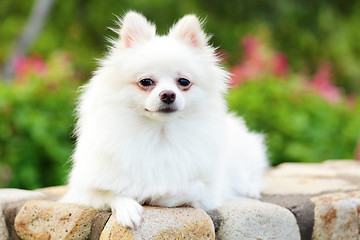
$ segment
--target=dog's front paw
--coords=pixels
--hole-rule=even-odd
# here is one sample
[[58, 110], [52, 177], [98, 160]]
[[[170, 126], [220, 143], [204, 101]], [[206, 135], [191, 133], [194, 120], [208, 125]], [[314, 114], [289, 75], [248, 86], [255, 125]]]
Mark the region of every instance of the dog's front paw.
[[138, 203], [134, 200], [130, 198], [118, 198], [113, 202], [112, 207], [113, 215], [114, 213], [119, 224], [125, 227], [134, 228], [140, 225], [141, 219], [141, 215], [143, 211], [143, 207]]

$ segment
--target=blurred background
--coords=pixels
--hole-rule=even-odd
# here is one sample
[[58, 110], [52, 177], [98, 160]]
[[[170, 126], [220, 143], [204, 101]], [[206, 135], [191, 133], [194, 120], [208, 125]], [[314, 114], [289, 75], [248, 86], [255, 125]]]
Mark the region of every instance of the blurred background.
[[327, 159], [360, 159], [360, 0], [307, 0], [299, 1], [277, 0], [273, 1], [261, 0], [111, 0], [104, 1], [90, 0], [65, 1], [53, 0], [30, 0], [24, 1], [2, 0], [0, 4], [0, 65], [1, 69], [0, 88], [0, 187], [13, 187], [30, 189], [66, 183], [66, 176], [71, 165], [69, 161], [75, 138], [71, 135], [75, 123], [74, 110], [79, 86], [87, 81], [96, 67], [96, 59], [103, 57], [107, 49], [107, 37], [117, 37], [108, 27], [116, 28], [116, 16], [120, 16], [130, 9], [141, 12], [158, 26], [158, 33], [165, 34], [175, 21], [187, 13], [194, 13], [206, 21], [204, 28], [213, 35], [211, 42], [214, 46], [219, 46], [218, 53], [224, 65], [232, 74], [231, 89], [227, 97], [231, 110], [244, 117], [251, 129], [266, 134], [270, 161], [274, 165], [284, 162], [318, 162]]

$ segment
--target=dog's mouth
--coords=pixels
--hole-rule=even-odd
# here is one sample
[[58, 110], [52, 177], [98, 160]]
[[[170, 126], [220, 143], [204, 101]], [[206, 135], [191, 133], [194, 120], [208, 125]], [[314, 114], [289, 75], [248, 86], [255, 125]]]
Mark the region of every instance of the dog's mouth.
[[157, 111], [152, 111], [146, 108], [145, 109], [146, 112], [154, 112], [166, 114], [171, 113], [173, 113], [177, 111], [177, 109], [172, 107], [162, 107], [156, 110]]

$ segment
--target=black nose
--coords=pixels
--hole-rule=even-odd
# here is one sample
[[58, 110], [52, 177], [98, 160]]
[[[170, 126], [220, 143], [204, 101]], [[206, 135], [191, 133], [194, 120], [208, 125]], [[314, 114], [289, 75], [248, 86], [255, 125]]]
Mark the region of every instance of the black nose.
[[165, 90], [161, 92], [160, 92], [159, 96], [160, 96], [161, 101], [167, 104], [170, 104], [174, 102], [176, 98], [176, 93], [170, 90]]

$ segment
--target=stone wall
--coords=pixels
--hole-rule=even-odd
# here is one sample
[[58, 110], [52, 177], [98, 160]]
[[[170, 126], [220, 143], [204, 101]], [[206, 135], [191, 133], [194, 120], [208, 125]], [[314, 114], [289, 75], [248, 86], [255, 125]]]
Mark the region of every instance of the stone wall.
[[103, 212], [81, 206], [56, 202], [67, 190], [65, 186], [46, 188], [33, 191], [28, 191], [17, 189], [0, 189], [0, 239], [122, 239], [219, 239], [223, 240], [244, 239], [282, 239], [286, 240], [299, 239], [360, 239], [360, 163], [348, 160], [328, 161], [317, 164], [291, 163], [284, 163], [272, 169], [267, 173], [265, 179], [268, 187], [263, 191], [261, 200], [245, 199], [240, 199], [228, 201], [214, 212], [206, 213], [200, 209], [185, 207], [173, 208], [145, 207], [141, 226], [132, 230], [119, 226], [110, 212]]

